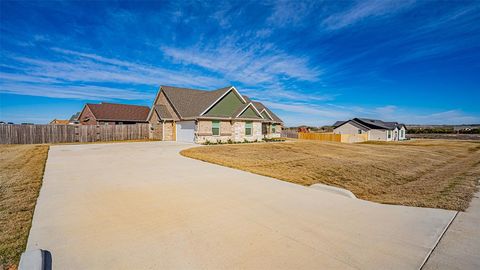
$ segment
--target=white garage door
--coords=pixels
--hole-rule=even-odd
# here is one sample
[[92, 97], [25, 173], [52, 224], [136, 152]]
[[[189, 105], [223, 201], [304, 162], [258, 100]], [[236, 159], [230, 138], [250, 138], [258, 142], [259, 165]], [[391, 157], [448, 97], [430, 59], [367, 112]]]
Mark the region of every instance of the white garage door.
[[176, 123], [176, 131], [177, 141], [182, 142], [190, 142], [190, 143], [194, 142], [195, 122], [196, 121], [182, 121]]

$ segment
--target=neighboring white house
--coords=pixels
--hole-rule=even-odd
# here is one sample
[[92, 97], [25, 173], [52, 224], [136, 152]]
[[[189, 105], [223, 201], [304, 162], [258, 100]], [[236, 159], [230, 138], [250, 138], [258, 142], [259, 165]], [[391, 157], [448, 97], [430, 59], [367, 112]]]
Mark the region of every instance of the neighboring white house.
[[377, 141], [397, 141], [406, 139], [406, 128], [404, 124], [400, 124], [396, 122], [385, 122], [380, 120], [361, 118], [356, 118], [346, 121], [337, 121], [334, 125], [334, 134], [367, 134], [368, 140]]

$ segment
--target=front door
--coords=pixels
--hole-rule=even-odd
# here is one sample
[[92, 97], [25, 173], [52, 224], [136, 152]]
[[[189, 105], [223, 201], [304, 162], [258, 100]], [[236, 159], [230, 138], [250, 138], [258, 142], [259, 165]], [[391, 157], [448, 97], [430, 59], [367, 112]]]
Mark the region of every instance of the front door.
[[267, 135], [268, 133], [268, 124], [266, 123], [262, 123], [262, 135]]

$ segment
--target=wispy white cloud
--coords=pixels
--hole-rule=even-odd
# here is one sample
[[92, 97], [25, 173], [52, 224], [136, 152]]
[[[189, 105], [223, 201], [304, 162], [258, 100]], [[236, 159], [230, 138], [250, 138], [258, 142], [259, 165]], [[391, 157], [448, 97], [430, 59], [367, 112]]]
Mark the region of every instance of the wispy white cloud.
[[116, 100], [120, 99], [127, 100], [141, 100], [152, 99], [153, 92], [140, 92], [134, 89], [121, 89], [117, 88], [88, 85], [68, 85], [46, 84], [39, 84], [19, 83], [4, 82], [0, 83], [1, 93], [23, 95], [48, 97], [57, 98], [80, 99], [85, 100]]
[[329, 30], [335, 30], [350, 26], [369, 18], [390, 16], [411, 7], [416, 2], [412, 0], [368, 0], [366, 1], [360, 1], [349, 9], [332, 15], [323, 20], [322, 25]]
[[312, 103], [328, 101], [333, 99], [338, 95], [330, 94], [320, 93], [320, 91], [305, 91], [307, 90], [300, 91], [292, 89], [286, 90], [282, 85], [277, 85], [275, 86], [266, 88], [258, 89], [246, 88], [242, 88], [242, 92], [248, 96], [253, 99], [264, 99], [268, 98], [271, 102], [284, 100], [293, 101], [307, 101]]
[[196, 47], [183, 49], [171, 47], [163, 47], [162, 50], [166, 56], [170, 56], [173, 60], [186, 65], [195, 65], [213, 71], [230, 80], [248, 84], [271, 83], [277, 82], [283, 77], [290, 79], [309, 81], [318, 81], [321, 74], [321, 69], [310, 66], [307, 58], [290, 55], [275, 48], [270, 44], [266, 44], [259, 46], [254, 44], [249, 46], [238, 46], [232, 45], [229, 40], [225, 40], [217, 46], [201, 47]]
[[306, 20], [305, 18], [314, 11], [314, 6], [319, 2], [313, 1], [297, 1], [283, 0], [279, 0], [274, 2], [272, 14], [267, 18], [267, 23], [276, 26], [280, 27], [289, 26], [289, 27], [293, 26], [304, 25]]
[[407, 124], [468, 124], [480, 122], [480, 117], [468, 114], [459, 109], [441, 111], [431, 112], [427, 112], [422, 109], [402, 107], [394, 105], [385, 105], [387, 106], [371, 107], [373, 108], [363, 107], [359, 107], [354, 110], [355, 117], [363, 117], [379, 119], [387, 121], [395, 121]]
[[309, 125], [314, 126], [332, 125], [335, 121], [351, 119], [357, 117], [380, 119], [386, 121], [394, 121], [409, 124], [471, 124], [480, 122], [480, 117], [466, 113], [461, 110], [451, 110], [432, 112], [425, 112], [420, 109], [403, 107], [392, 105], [381, 106], [377, 107], [355, 106], [344, 106], [325, 103], [316, 104], [305, 102], [275, 101], [273, 102], [266, 99], [258, 99], [264, 104], [275, 111], [284, 121], [287, 126]]
[[[289, 112], [306, 114], [315, 115], [318, 119], [319, 122], [324, 121], [328, 119], [335, 119], [348, 117], [350, 115], [348, 112], [344, 112], [340, 110], [335, 110], [327, 107], [327, 106], [308, 104], [310, 103], [282, 103], [278, 102], [262, 101], [263, 104], [270, 108], [284, 111]], [[300, 122], [297, 118], [297, 122]]]
[[[352, 72], [351, 67], [353, 63], [362, 63], [365, 70], [371, 73], [380, 70], [385, 69], [397, 64], [444, 56], [458, 51], [479, 47], [478, 42], [480, 26], [477, 22], [480, 18], [480, 5], [478, 4], [453, 9], [448, 12], [442, 13], [434, 17], [426, 17], [421, 25], [416, 25], [404, 30], [403, 35], [395, 35], [395, 37], [386, 39], [375, 44], [371, 44], [360, 52], [337, 60], [334, 63], [326, 64], [329, 72], [323, 76], [327, 79], [335, 76], [351, 76], [347, 73]], [[395, 54], [389, 54], [387, 58], [377, 56], [377, 53], [395, 50]], [[439, 41], [435, 38], [439, 36], [443, 36]], [[428, 42], [428, 39], [437, 40], [434, 42]], [[362, 76], [369, 75], [362, 72]]]
[[[62, 98], [107, 99], [149, 99], [153, 97], [144, 93], [145, 88], [151, 89], [152, 92], [156, 91], [157, 87], [162, 84], [178, 85], [190, 87], [217, 87], [228, 83], [224, 80], [196, 74], [192, 72], [187, 73], [176, 70], [172, 70], [146, 65], [139, 64], [98, 55], [55, 48], [52, 51], [57, 53], [57, 60], [51, 60], [14, 56], [9, 56], [10, 60], [9, 69], [17, 70], [14, 72], [0, 71], [0, 92], [28, 95], [39, 95]], [[103, 84], [124, 84], [118, 88], [101, 86]], [[139, 87], [144, 90], [134, 90]]]
[[402, 122], [408, 124], [465, 124], [480, 123], [480, 117], [468, 114], [459, 109], [442, 111], [438, 112], [418, 112], [414, 110], [409, 110], [405, 108], [396, 108], [392, 111], [387, 110], [385, 111], [380, 110], [378, 116], [381, 118], [391, 121], [395, 121]]

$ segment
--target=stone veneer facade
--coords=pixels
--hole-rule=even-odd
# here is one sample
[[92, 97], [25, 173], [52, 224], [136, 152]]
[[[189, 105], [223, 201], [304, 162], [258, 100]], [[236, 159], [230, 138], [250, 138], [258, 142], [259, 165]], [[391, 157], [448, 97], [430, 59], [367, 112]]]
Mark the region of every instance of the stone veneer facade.
[[150, 124], [150, 131], [149, 138], [155, 140], [174, 141], [175, 139], [175, 135], [174, 131], [175, 127], [175, 123], [172, 121], [164, 121], [166, 122], [159, 121], [158, 117], [155, 112], [151, 117]]
[[213, 143], [218, 142], [228, 142], [229, 140], [237, 142], [243, 142], [244, 140], [251, 141], [259, 141], [263, 139], [261, 122], [252, 122], [252, 136], [245, 136], [245, 121], [220, 121], [220, 135], [212, 136], [212, 121], [206, 120], [199, 120], [197, 123], [197, 132], [195, 142], [198, 143], [204, 143], [208, 141]]
[[[245, 121], [230, 121], [228, 120], [220, 121], [220, 135], [212, 135], [212, 120], [198, 120], [197, 122], [195, 142], [200, 144], [205, 143], [208, 141], [213, 143], [220, 142], [226, 143], [230, 140], [235, 142], [254, 141], [259, 141], [264, 139], [264, 137], [269, 138], [276, 138], [280, 137], [281, 131], [281, 125], [277, 124], [275, 133], [271, 133], [271, 125], [268, 126], [268, 134], [264, 135], [262, 133], [262, 122], [252, 121], [253, 130], [251, 136], [245, 136]], [[171, 121], [166, 121], [163, 123], [159, 120], [155, 113], [150, 120], [150, 138], [156, 140], [175, 141], [175, 122]]]

